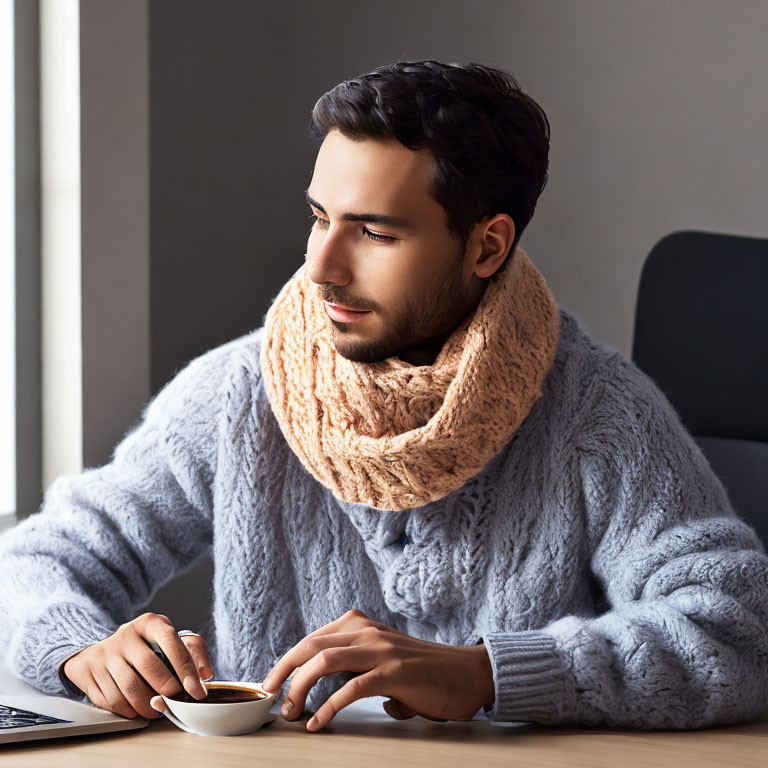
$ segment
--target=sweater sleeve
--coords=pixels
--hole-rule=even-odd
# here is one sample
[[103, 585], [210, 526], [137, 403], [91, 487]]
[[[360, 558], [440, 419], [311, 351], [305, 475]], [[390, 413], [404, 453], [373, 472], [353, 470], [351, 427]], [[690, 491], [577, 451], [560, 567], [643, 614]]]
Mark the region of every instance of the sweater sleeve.
[[17, 676], [48, 694], [81, 696], [81, 692], [59, 672], [63, 662], [78, 651], [113, 634], [119, 625], [133, 618], [163, 584], [190, 568], [212, 545], [212, 489], [220, 393], [232, 342], [210, 351], [188, 363], [144, 408], [138, 423], [128, 431], [115, 448], [108, 465], [57, 478], [45, 492], [42, 508], [0, 536], [0, 660]]
[[609, 390], [620, 396], [606, 395], [581, 438], [576, 438], [588, 533], [592, 540], [590, 568], [601, 588], [609, 610], [595, 617], [566, 615], [537, 630], [491, 633], [485, 638], [492, 664], [497, 696], [492, 707], [483, 708], [489, 719], [564, 724], [604, 725], [617, 727], [690, 729], [755, 721], [768, 710], [768, 557], [753, 528], [736, 516], [725, 489], [668, 400], [647, 375], [625, 359]]

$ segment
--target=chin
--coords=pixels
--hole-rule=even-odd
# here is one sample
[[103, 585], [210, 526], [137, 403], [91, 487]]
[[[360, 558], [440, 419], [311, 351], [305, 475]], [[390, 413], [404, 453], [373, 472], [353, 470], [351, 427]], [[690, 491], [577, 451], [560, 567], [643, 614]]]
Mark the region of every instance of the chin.
[[359, 345], [352, 345], [348, 347], [335, 345], [337, 353], [342, 357], [353, 362], [362, 363], [369, 363], [379, 362], [387, 358], [379, 356], [375, 351]]
[[395, 354], [374, 343], [363, 341], [355, 341], [346, 336], [339, 339], [337, 334], [334, 334], [333, 339], [334, 348], [339, 355], [344, 358], [353, 362], [364, 363], [369, 363], [380, 362]]

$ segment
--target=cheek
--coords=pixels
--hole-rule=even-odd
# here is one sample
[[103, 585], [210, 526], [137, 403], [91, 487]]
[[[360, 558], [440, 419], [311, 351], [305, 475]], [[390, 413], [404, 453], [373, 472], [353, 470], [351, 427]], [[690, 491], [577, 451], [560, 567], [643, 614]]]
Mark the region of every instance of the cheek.
[[385, 279], [380, 283], [381, 289], [378, 299], [378, 304], [381, 308], [380, 315], [384, 321], [402, 324], [411, 316], [414, 302], [418, 302], [421, 295], [418, 288], [407, 275], [404, 279], [402, 275], [396, 278], [393, 276]]

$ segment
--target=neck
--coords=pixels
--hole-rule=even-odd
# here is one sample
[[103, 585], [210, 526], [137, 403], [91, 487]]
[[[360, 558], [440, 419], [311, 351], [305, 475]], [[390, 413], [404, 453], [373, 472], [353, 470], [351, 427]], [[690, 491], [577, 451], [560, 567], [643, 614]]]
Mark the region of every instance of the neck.
[[468, 303], [448, 330], [426, 339], [415, 345], [405, 348], [397, 353], [397, 357], [405, 362], [416, 366], [433, 365], [448, 338], [461, 323], [465, 320], [467, 316], [475, 311], [485, 291], [488, 281], [479, 279], [474, 276], [470, 285]]
[[457, 323], [449, 331], [426, 340], [417, 345], [401, 350], [397, 355], [401, 360], [415, 366], [433, 365], [445, 342], [459, 323]]

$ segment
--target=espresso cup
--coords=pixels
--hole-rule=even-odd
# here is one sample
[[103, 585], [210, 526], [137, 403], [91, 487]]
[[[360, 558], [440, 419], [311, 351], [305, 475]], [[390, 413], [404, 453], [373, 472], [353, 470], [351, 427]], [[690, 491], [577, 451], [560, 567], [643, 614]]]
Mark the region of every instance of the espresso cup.
[[271, 722], [277, 717], [269, 712], [277, 694], [266, 691], [257, 683], [226, 681], [210, 681], [202, 683], [208, 694], [204, 699], [197, 700], [183, 690], [173, 698], [160, 694], [166, 705], [166, 709], [163, 714], [178, 727], [188, 732], [203, 736], [231, 736], [249, 733], [258, 729], [267, 722]]

